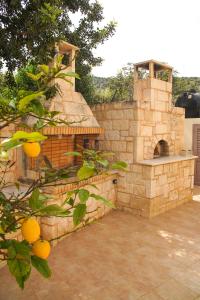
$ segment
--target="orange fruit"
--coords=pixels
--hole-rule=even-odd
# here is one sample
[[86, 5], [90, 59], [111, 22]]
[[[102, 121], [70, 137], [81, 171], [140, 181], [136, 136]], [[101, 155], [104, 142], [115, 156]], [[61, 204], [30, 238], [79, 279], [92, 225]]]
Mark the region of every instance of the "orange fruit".
[[39, 155], [41, 150], [40, 145], [38, 142], [27, 142], [23, 144], [23, 149], [25, 153], [28, 157], [33, 157], [33, 158], [38, 156]]
[[50, 253], [51, 248], [50, 243], [46, 240], [40, 240], [42, 239], [38, 240], [33, 244], [32, 248], [32, 252], [37, 256], [43, 259], [47, 259]]
[[40, 236], [40, 228], [39, 224], [36, 219], [32, 218], [27, 218], [23, 223], [21, 227], [21, 232], [24, 239], [30, 243], [32, 243], [38, 240]]

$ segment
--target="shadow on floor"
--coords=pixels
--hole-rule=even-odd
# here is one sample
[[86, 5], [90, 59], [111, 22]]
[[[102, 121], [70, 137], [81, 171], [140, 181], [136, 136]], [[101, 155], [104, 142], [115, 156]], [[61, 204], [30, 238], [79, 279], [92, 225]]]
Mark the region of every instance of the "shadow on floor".
[[187, 300], [198, 299], [200, 292], [200, 202], [193, 201], [150, 220], [143, 219], [124, 212], [114, 211], [96, 223], [73, 234], [61, 242], [53, 250], [49, 260], [53, 273], [49, 280], [44, 279], [37, 273], [33, 271], [24, 291], [20, 290], [8, 271], [6, 267], [0, 270], [0, 300], [7, 300], [76, 300]]

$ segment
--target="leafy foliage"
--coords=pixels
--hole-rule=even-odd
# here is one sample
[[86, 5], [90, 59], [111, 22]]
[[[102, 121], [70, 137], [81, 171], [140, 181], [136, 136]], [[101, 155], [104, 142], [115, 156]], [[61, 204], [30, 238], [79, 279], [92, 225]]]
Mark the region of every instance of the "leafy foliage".
[[[91, 103], [93, 104], [97, 103], [101, 103], [123, 101], [129, 101], [133, 100], [133, 93], [134, 89], [133, 82], [133, 64], [129, 63], [120, 70], [116, 76], [104, 78], [100, 77], [93, 77], [93, 82], [95, 94]], [[185, 92], [193, 89], [199, 92], [200, 90], [200, 78], [196, 77], [182, 77], [178, 76], [178, 72], [174, 71], [173, 74], [173, 86], [172, 93], [174, 103], [178, 96]], [[167, 74], [162, 73], [159, 77], [165, 78]], [[145, 73], [141, 73], [141, 77], [145, 77]]]
[[[90, 72], [92, 66], [98, 65], [102, 62], [102, 58], [97, 57], [93, 54], [93, 50], [100, 44], [104, 43], [108, 38], [114, 34], [116, 24], [111, 22], [103, 26], [99, 26], [103, 20], [103, 9], [99, 2], [87, 0], [59, 0], [41, 1], [37, 0], [17, 1], [10, 1], [2, 0], [0, 10], [0, 57], [2, 66], [4, 61], [9, 71], [8, 76], [11, 87], [13, 79], [12, 80], [11, 72], [20, 67], [25, 66], [29, 61], [34, 65], [48, 62], [54, 51], [54, 44], [61, 39], [68, 41], [73, 44], [78, 46], [81, 50], [77, 57], [77, 71], [82, 80], [77, 82], [77, 89], [84, 95], [86, 99], [92, 99], [93, 93]], [[77, 19], [80, 14], [79, 23], [75, 25], [73, 21], [75, 15]]]

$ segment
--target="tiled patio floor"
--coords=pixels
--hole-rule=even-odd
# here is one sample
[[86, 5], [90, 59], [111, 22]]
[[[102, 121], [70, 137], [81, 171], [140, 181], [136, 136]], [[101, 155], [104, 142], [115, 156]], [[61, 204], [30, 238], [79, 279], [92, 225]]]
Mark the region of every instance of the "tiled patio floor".
[[53, 271], [53, 275], [50, 280], [44, 279], [34, 271], [23, 292], [17, 287], [14, 279], [10, 276], [7, 268], [0, 269], [0, 300], [7, 300], [107, 300], [181, 300], [200, 299], [200, 203], [194, 201], [168, 212], [149, 221], [124, 212], [114, 211], [98, 222], [70, 236], [61, 242], [53, 250], [49, 261]]

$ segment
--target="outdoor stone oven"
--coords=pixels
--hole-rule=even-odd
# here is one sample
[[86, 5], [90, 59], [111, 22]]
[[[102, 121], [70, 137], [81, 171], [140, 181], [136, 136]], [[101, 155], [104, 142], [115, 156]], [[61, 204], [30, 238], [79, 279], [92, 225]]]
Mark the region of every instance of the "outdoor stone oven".
[[192, 199], [192, 195], [194, 168], [194, 161], [195, 157], [191, 155], [183, 156], [184, 142], [184, 111], [182, 108], [174, 107], [172, 103], [172, 67], [154, 60], [151, 60], [135, 64], [134, 77], [134, 98], [132, 102], [126, 102], [98, 105], [93, 108], [93, 112], [101, 126], [106, 128], [105, 132], [100, 138], [100, 149], [107, 150], [111, 149], [116, 155], [120, 159], [127, 161], [128, 165], [128, 171], [119, 178], [117, 188], [117, 203], [119, 208], [133, 212], [134, 214], [146, 217], [152, 217], [166, 211]]
[[[59, 85], [61, 92], [56, 95], [51, 101], [49, 108], [50, 111], [60, 111], [59, 117], [70, 123], [69, 126], [46, 127], [43, 131], [44, 135], [48, 136], [48, 139], [41, 143], [41, 155], [36, 160], [35, 158], [29, 159], [22, 153], [23, 179], [35, 179], [39, 175], [38, 170], [47, 163], [49, 163], [56, 168], [61, 168], [78, 165], [82, 162], [80, 157], [66, 156], [64, 153], [74, 151], [82, 151], [82, 148], [89, 148], [98, 149], [98, 135], [103, 132], [93, 114], [90, 108], [81, 94], [75, 91], [75, 82], [72, 77], [72, 85], [60, 79], [56, 79], [55, 82]], [[57, 46], [57, 52], [62, 54], [67, 57], [68, 66], [63, 70], [75, 72], [75, 53], [79, 49], [75, 46], [65, 42], [60, 42]]]
[[[98, 136], [104, 132], [97, 121], [82, 95], [75, 91], [75, 80], [72, 78], [73, 85], [59, 79], [55, 79], [60, 88], [60, 92], [51, 101], [49, 108], [50, 111], [60, 111], [59, 117], [68, 122], [76, 122], [65, 126], [45, 127], [41, 132], [49, 138], [41, 143], [41, 155], [36, 159], [31, 159], [26, 157], [23, 153], [21, 149], [18, 149], [17, 156], [17, 178], [21, 179], [25, 184], [28, 181], [38, 178], [39, 174], [39, 166], [43, 166], [45, 159], [55, 168], [61, 168], [78, 165], [81, 163], [80, 157], [66, 156], [64, 153], [74, 151], [81, 151], [80, 146], [84, 148], [98, 148]], [[116, 185], [113, 184], [113, 180], [116, 179], [116, 174], [99, 175], [77, 183], [73, 183], [73, 173], [72, 177], [61, 185], [51, 186], [47, 188], [43, 188], [43, 192], [50, 195], [50, 204], [62, 204], [66, 196], [66, 192], [79, 188], [83, 186], [91, 192], [98, 194], [114, 202], [116, 201]], [[42, 234], [43, 238], [48, 239], [54, 238], [73, 229], [73, 221], [71, 217], [67, 218], [53, 218], [41, 217], [40, 219]], [[66, 71], [75, 71], [75, 52], [78, 51], [78, 48], [66, 42], [60, 42], [57, 46], [57, 52], [67, 55], [66, 56], [69, 67], [65, 68]], [[112, 209], [108, 207], [105, 207], [103, 203], [99, 203], [92, 199], [87, 200], [87, 211], [90, 212], [89, 219], [91, 221], [102, 216]], [[90, 185], [95, 185], [97, 189]], [[34, 120], [27, 120], [30, 122]]]

